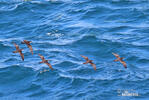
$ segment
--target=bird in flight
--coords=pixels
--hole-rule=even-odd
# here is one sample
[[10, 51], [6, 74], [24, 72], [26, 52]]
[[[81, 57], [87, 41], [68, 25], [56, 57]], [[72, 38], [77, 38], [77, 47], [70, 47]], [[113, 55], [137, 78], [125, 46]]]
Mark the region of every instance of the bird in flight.
[[96, 66], [93, 62], [92, 60], [88, 59], [88, 57], [81, 55], [81, 57], [83, 57], [86, 61], [86, 62], [82, 64], [86, 64], [90, 63], [91, 65], [94, 69], [95, 70], [96, 70]]
[[124, 57], [120, 57], [118, 54], [114, 53], [112, 53], [117, 59], [114, 60], [115, 62], [120, 61], [120, 63], [122, 63], [125, 69], [126, 68], [127, 68], [126, 62], [122, 60], [124, 59]]
[[32, 47], [30, 43], [32, 42], [30, 41], [24, 40], [20, 43], [25, 44], [26, 44], [30, 50], [30, 51], [32, 54], [33, 56], [33, 51]]
[[43, 56], [39, 54], [38, 54], [40, 57], [42, 61], [38, 63], [44, 63], [48, 65], [51, 70], [53, 70], [53, 69], [50, 63], [47, 62], [49, 61], [45, 59], [44, 56]]
[[15, 43], [13, 43], [16, 48], [16, 51], [13, 51], [13, 53], [19, 53], [23, 61], [24, 61], [24, 54], [22, 52], [23, 49], [19, 49], [19, 46]]

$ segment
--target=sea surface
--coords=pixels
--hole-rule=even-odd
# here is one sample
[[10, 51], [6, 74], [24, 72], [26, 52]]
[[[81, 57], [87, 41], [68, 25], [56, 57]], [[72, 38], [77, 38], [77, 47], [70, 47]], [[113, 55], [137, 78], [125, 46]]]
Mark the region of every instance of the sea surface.
[[[0, 100], [149, 100], [149, 0], [23, 0], [0, 0]], [[116, 53], [123, 57], [127, 64], [128, 69], [125, 69], [121, 63], [112, 61], [116, 58], [112, 54], [112, 52]], [[15, 48], [12, 42], [17, 43], [23, 51], [25, 58], [23, 62], [18, 54], [14, 54]], [[54, 69], [52, 72], [46, 64], [38, 64], [41, 60], [38, 54], [43, 55], [50, 62]], [[79, 55], [85, 55], [95, 63], [97, 67], [96, 71], [88, 64], [81, 64], [86, 61]], [[26, 45], [20, 43], [23, 40], [27, 40], [32, 41], [31, 45], [33, 45], [34, 55], [32, 55]], [[45, 69], [50, 71], [44, 71]]]

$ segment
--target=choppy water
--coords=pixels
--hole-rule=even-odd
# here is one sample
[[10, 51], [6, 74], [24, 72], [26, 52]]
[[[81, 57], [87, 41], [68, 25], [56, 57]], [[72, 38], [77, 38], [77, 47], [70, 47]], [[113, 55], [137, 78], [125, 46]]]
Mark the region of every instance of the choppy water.
[[[17, 0], [0, 0], [0, 100], [149, 100], [149, 0], [52, 0], [30, 1], [24, 2]], [[40, 74], [40, 71], [49, 68], [43, 64], [39, 64], [40, 60], [38, 53], [44, 55], [46, 59], [50, 59], [50, 62], [55, 70], [53, 71], [45, 72]], [[120, 63], [112, 62], [116, 58], [110, 53], [115, 52], [124, 57], [128, 65], [128, 69], [124, 69]], [[20, 56], [12, 53], [15, 49], [12, 42], [16, 42], [24, 49], [25, 61], [21, 61]], [[81, 55], [86, 55], [96, 63], [97, 67], [97, 71], [94, 71], [90, 65], [83, 65], [84, 59], [79, 56]], [[32, 56], [27, 47], [19, 42], [25, 39], [31, 40], [34, 51], [34, 55]], [[117, 96], [126, 90], [130, 93], [132, 89], [140, 95], [138, 96]]]

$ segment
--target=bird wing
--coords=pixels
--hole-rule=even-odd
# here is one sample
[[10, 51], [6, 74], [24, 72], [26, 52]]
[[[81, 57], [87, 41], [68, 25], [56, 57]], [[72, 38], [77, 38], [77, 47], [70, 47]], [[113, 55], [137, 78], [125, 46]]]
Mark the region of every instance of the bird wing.
[[82, 64], [87, 64], [88, 62], [87, 61]]
[[94, 69], [95, 71], [96, 69], [96, 65], [94, 63], [90, 63]]
[[89, 60], [88, 57], [81, 55], [81, 58], [82, 56], [85, 60]]
[[43, 56], [39, 54], [38, 54], [42, 60], [45, 60], [44, 56]]
[[33, 50], [31, 45], [27, 46], [29, 47], [30, 51], [32, 54], [33, 56]]
[[46, 64], [48, 65], [51, 70], [53, 70], [52, 65], [47, 62]]
[[23, 55], [22, 51], [19, 52], [22, 59], [24, 62], [24, 53]]
[[28, 41], [26, 40], [23, 41], [26, 43], [28, 43]]
[[115, 61], [119, 61], [119, 59], [115, 59], [114, 61], [117, 62]]
[[18, 48], [19, 50], [19, 46], [15, 43], [13, 43], [17, 50]]
[[126, 69], [127, 67], [126, 62], [124, 61], [120, 61], [123, 65]]
[[116, 58], [120, 58], [118, 54], [114, 53], [112, 53]]
[[28, 44], [30, 44], [32, 41], [23, 40]]

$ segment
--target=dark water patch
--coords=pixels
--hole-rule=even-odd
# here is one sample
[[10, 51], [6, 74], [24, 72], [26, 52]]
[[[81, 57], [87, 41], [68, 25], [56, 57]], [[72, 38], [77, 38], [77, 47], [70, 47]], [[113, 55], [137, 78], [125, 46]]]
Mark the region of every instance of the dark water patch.
[[[112, 12], [112, 9], [107, 8], [103, 6], [104, 7], [101, 6], [99, 7], [94, 7], [89, 10], [88, 9], [84, 15], [83, 17], [82, 15], [82, 19], [91, 19], [95, 18], [95, 19], [99, 17], [97, 16], [101, 17], [100, 16], [104, 14], [104, 15], [108, 13]], [[99, 20], [100, 20], [100, 19], [99, 18]]]
[[30, 76], [34, 75], [34, 71], [30, 68], [27, 68], [20, 66], [13, 65], [15, 66], [11, 66], [6, 68], [1, 68], [0, 70], [1, 74], [0, 72], [1, 76], [1, 80], [2, 78], [1, 83], [2, 84], [8, 84], [18, 81], [20, 81], [26, 78], [27, 77], [32, 77]]
[[47, 96], [47, 92], [43, 90], [40, 91], [35, 93], [33, 93], [29, 95], [28, 96], [28, 97], [32, 97], [33, 98], [34, 97], [43, 99], [42, 98], [41, 96]]
[[[18, 100], [22, 99], [23, 100], [47, 100], [51, 99], [58, 100], [100, 100], [106, 100], [110, 99], [115, 100], [123, 100], [127, 99], [134, 100], [148, 100], [148, 79], [149, 75], [148, 66], [148, 25], [148, 0], [139, 1], [135, 0], [88, 0], [84, 1], [64, 0], [49, 1], [31, 0], [33, 1], [21, 2], [4, 2], [0, 1], [0, 41], [0, 49], [1, 53], [0, 62], [1, 67], [0, 70], [0, 99], [3, 100], [11, 99]], [[118, 96], [117, 89], [135, 89], [142, 96], [134, 97], [128, 97]], [[23, 62], [18, 54], [12, 54], [11, 52], [16, 49], [11, 42], [15, 42], [19, 44], [20, 48], [24, 48], [25, 61]], [[124, 61], [126, 61], [128, 67], [126, 70], [120, 62], [113, 62], [115, 58], [112, 54], [112, 52], [118, 53], [121, 57], [125, 57]], [[50, 62], [55, 70], [51, 71], [46, 64], [38, 64], [41, 60], [38, 55], [40, 53], [47, 59], [52, 60]], [[32, 56], [28, 48], [20, 43], [23, 39], [31, 40], [34, 51], [34, 55]], [[87, 64], [81, 64], [86, 61], [79, 55], [84, 55], [88, 57], [96, 64], [97, 69], [95, 72], [91, 65]], [[64, 34], [60, 37], [53, 36], [57, 34]], [[45, 69], [50, 71], [44, 71]]]
[[5, 50], [6, 50], [6, 51], [10, 49], [11, 48], [7, 45], [4, 45], [1, 41], [0, 44], [0, 50], [1, 52]]
[[75, 68], [77, 67], [76, 63], [75, 63], [68, 61], [64, 61], [60, 63], [55, 65], [57, 67], [60, 69], [65, 69], [66, 70], [70, 69]]
[[139, 62], [143, 64], [146, 64], [147, 63], [148, 65], [149, 59], [139, 59], [138, 63]]

